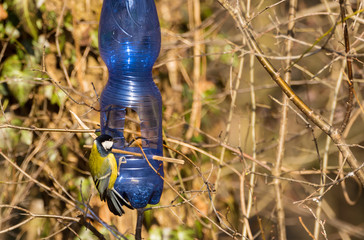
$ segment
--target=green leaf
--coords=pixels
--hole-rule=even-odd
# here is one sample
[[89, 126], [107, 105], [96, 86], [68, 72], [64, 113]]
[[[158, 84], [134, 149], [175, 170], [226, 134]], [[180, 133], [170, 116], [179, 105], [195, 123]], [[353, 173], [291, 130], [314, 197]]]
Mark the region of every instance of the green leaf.
[[4, 61], [4, 65], [2, 73], [1, 72], [2, 79], [5, 77], [20, 77], [21, 75], [21, 71], [22, 65], [17, 55], [13, 55], [9, 57]]
[[203, 239], [203, 226], [200, 221], [196, 220], [195, 223], [195, 231], [198, 239]]
[[22, 107], [27, 101], [28, 101], [30, 93], [35, 84], [31, 84], [23, 81], [23, 76], [27, 74], [28, 73], [23, 72], [22, 69], [22, 64], [17, 55], [12, 55], [4, 61], [3, 70], [1, 74], [0, 80], [4, 80], [5, 78], [9, 78], [13, 79], [12, 81], [8, 82], [8, 86], [11, 93], [17, 100]]
[[8, 85], [11, 92], [16, 98], [20, 105], [23, 106], [27, 102], [29, 98], [29, 94], [32, 89], [34, 85], [32, 84], [27, 83], [23, 82], [12, 82], [8, 84]]
[[202, 135], [198, 134], [200, 135], [194, 136], [193, 136], [191, 140], [194, 142], [199, 143], [203, 142], [204, 139]]
[[[4, 112], [6, 110], [9, 104], [9, 99], [1, 99], [0, 97], [0, 101], [3, 101], [1, 102]], [[1, 84], [0, 87], [0, 96], [2, 94], [1, 89]]]
[[[78, 193], [78, 197], [77, 195], [79, 201], [85, 201], [85, 200], [90, 198], [91, 197], [91, 193], [93, 193], [89, 190], [94, 187], [94, 184], [91, 176], [87, 178], [81, 177], [76, 178], [74, 182], [74, 186], [72, 186], [72, 190], [74, 190]], [[82, 194], [81, 196], [80, 188], [82, 182]], [[72, 178], [74, 179], [74, 175]]]
[[8, 94], [8, 93], [4, 85], [6, 84], [0, 84], [0, 95], [3, 96], [7, 96]]
[[97, 237], [92, 233], [93, 232], [87, 229], [87, 228], [83, 226], [79, 232], [78, 231], [78, 236], [74, 237], [75, 240], [84, 239], [91, 239], [89, 240], [97, 239]]
[[61, 106], [65, 101], [67, 97], [67, 96], [63, 91], [59, 89], [55, 90], [55, 88], [53, 85], [49, 85], [44, 87], [44, 95], [49, 99], [52, 104], [56, 104], [59, 106]]
[[11, 120], [11, 124], [17, 126], [22, 126], [23, 121], [17, 118]]
[[14, 1], [15, 5], [15, 8], [18, 15], [24, 17], [20, 20], [22, 20], [23, 26], [26, 32], [27, 32], [35, 39], [39, 38], [38, 37], [38, 30], [36, 24], [37, 17], [36, 16], [36, 7], [34, 1], [30, 0], [16, 0]]
[[73, 17], [71, 12], [67, 12], [65, 16], [64, 17], [64, 22], [63, 20], [65, 28], [70, 32], [74, 31], [73, 30]]
[[90, 33], [91, 42], [91, 46], [97, 49], [98, 49], [98, 31], [97, 29], [93, 29]]
[[8, 21], [5, 25], [5, 29], [2, 25], [2, 27], [0, 27], [1, 32], [1, 36], [6, 37], [2, 35], [4, 33], [8, 36], [10, 37], [11, 42], [16, 39], [20, 37], [20, 32], [17, 28], [13, 26], [12, 22]]
[[31, 145], [33, 140], [33, 132], [29, 131], [22, 130], [21, 132], [20, 130], [20, 141], [25, 144], [27, 145]]
[[155, 227], [151, 229], [150, 228], [149, 235], [149, 239], [152, 240], [162, 240], [162, 232], [161, 228]]
[[[10, 149], [17, 145], [19, 142], [19, 135], [17, 130], [8, 128], [3, 128], [5, 129], [0, 129], [0, 140], [1, 138], [0, 145], [0, 149], [5, 150], [10, 148]], [[10, 121], [12, 122], [10, 123], [15, 125], [21, 120], [17, 119], [14, 119]], [[6, 122], [4, 118], [5, 117], [0, 117], [0, 121], [1, 123], [5, 123]]]
[[[146, 224], [147, 229], [148, 228], [150, 227], [152, 223], [153, 217], [152, 211], [145, 211], [144, 214], [144, 220]], [[151, 207], [150, 205], [147, 205], [146, 208]]]
[[48, 159], [52, 162], [54, 162], [57, 158], [59, 155], [59, 154], [57, 150], [54, 146], [55, 146], [55, 142], [53, 141], [48, 141], [47, 143], [48, 153], [47, 151]]
[[193, 240], [194, 238], [194, 231], [191, 229], [186, 228], [182, 226], [179, 226], [174, 235], [175, 235], [175, 239], [182, 240]]

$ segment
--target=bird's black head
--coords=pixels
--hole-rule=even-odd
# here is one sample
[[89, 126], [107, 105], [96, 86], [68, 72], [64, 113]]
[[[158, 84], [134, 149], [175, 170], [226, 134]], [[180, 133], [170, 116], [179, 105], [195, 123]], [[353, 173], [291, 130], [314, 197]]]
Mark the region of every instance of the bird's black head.
[[113, 145], [113, 139], [110, 135], [104, 134], [101, 135], [95, 139], [97, 146], [101, 154], [102, 153], [107, 153], [111, 152]]

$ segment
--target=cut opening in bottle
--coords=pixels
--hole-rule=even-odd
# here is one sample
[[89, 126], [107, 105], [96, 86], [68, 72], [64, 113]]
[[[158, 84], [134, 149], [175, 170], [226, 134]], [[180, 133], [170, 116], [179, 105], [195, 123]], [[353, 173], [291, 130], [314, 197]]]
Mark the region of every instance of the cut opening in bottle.
[[128, 147], [138, 147], [143, 146], [141, 147], [146, 147], [146, 142], [144, 138], [142, 137], [140, 125], [140, 120], [138, 115], [137, 112], [130, 108], [126, 108], [125, 123], [124, 137], [125, 141], [125, 146]]
[[130, 151], [135, 151], [140, 152], [140, 146], [145, 150], [150, 149], [157, 149], [157, 145], [158, 133], [155, 126], [153, 126], [157, 124], [153, 121], [144, 121], [144, 122], [140, 119], [139, 115], [145, 116], [146, 111], [139, 109], [139, 113], [133, 109], [128, 107], [123, 107], [115, 105], [109, 105], [105, 111], [101, 112], [101, 120], [103, 127], [103, 133], [112, 136], [114, 140], [114, 147], [120, 149], [128, 149], [128, 147]]

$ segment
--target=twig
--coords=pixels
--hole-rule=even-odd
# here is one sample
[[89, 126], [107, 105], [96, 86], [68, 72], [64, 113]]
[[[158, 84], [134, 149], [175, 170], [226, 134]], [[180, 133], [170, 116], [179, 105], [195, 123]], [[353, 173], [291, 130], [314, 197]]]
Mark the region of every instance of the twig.
[[[63, 92], [75, 103], [79, 105], [83, 105], [88, 107], [93, 110], [98, 112], [101, 110], [97, 109], [91, 105], [88, 104], [82, 101], [82, 102], [77, 101], [76, 99], [71, 96], [69, 92], [67, 92], [65, 88], [59, 83], [51, 77], [49, 77], [48, 80], [49, 80], [57, 87]], [[40, 71], [41, 72], [49, 76], [49, 74], [46, 70], [46, 72]], [[36, 70], [34, 71], [39, 71], [39, 70], [34, 69]], [[73, 89], [72, 87], [71, 89]]]
[[264, 229], [262, 222], [262, 220], [260, 216], [258, 215], [257, 214], [257, 218], [259, 226], [261, 233], [262, 240], [266, 240]]
[[[155, 160], [169, 162], [179, 164], [184, 164], [184, 160], [179, 159], [171, 158], [160, 156], [155, 155], [153, 156], [153, 160]], [[143, 157], [143, 154], [139, 153], [132, 152], [119, 149], [112, 149], [112, 152], [116, 153], [127, 154], [139, 157]], [[81, 126], [83, 128], [87, 130], [89, 129], [83, 122], [75, 113], [70, 110], [71, 113], [76, 119]], [[97, 136], [94, 132], [89, 132], [90, 134], [94, 139], [98, 137]], [[85, 145], [82, 147], [90, 149], [93, 147], [90, 145]]]
[[37, 185], [41, 187], [45, 190], [55, 195], [66, 202], [67, 203], [73, 206], [75, 206], [75, 203], [71, 201], [49, 187], [35, 179], [30, 175], [27, 173], [22, 169], [15, 163], [8, 158], [2, 151], [0, 151], [0, 155], [5, 159], [15, 168], [25, 176], [28, 178]]
[[[218, 163], [220, 162], [220, 159], [209, 153], [203, 150], [185, 142], [170, 138], [167, 138], [166, 141], [169, 142], [175, 143], [180, 145], [185, 146], [202, 154], [210, 158]], [[264, 169], [271, 170], [271, 169], [269, 166], [262, 162], [244, 153], [239, 152], [239, 150], [235, 149], [232, 147], [227, 145], [221, 144], [221, 145], [226, 147], [228, 149], [241, 156], [242, 157], [246, 158], [255, 162], [260, 166], [264, 168]], [[234, 168], [230, 166], [230, 165], [223, 162], [222, 165], [228, 168], [238, 175], [239, 176], [242, 174], [239, 172]]]
[[185, 135], [187, 140], [194, 136], [195, 132], [194, 128], [199, 128], [201, 123], [202, 99], [202, 91], [201, 84], [204, 80], [204, 73], [205, 69], [203, 65], [207, 60], [199, 55], [204, 52], [204, 47], [202, 43], [204, 35], [203, 37], [202, 29], [195, 29], [201, 25], [200, 4], [200, 0], [189, 0], [188, 2], [190, 19], [189, 17], [190, 29], [194, 29], [193, 35], [193, 39], [195, 43], [193, 50], [194, 59], [193, 64], [193, 99], [189, 126], [190, 126]]
[[[93, 225], [88, 222], [87, 221], [85, 217], [81, 217], [79, 223], [84, 226], [85, 226], [92, 231], [93, 234], [101, 240], [105, 240], [106, 239]], [[125, 239], [127, 238], [123, 237], [121, 237]]]
[[[166, 181], [164, 177], [160, 175], [160, 174], [153, 166], [148, 159], [142, 147], [139, 145], [141, 152], [142, 150], [143, 155], [146, 160], [148, 164], [153, 170], [172, 190], [173, 191], [183, 200], [189, 204], [189, 205], [210, 222], [219, 229], [226, 234], [235, 239], [235, 235], [240, 236], [242, 235], [240, 234], [228, 227], [224, 224], [227, 229], [229, 230], [226, 230], [220, 226], [210, 218], [206, 215], [199, 209], [189, 201], [183, 196], [167, 181]], [[220, 223], [223, 223], [219, 217], [218, 218], [220, 221]]]
[[[153, 155], [152, 159], [155, 160], [167, 162], [179, 164], [183, 164], [186, 162], [183, 160], [179, 159], [171, 158], [155, 155]], [[131, 155], [138, 157], [143, 157], [143, 154], [129, 151], [118, 149], [113, 148], [112, 151], [113, 153], [117, 153]], [[85, 145], [82, 147], [89, 149], [93, 148], [92, 147], [91, 145]]]
[[[249, 68], [250, 91], [251, 105], [251, 113], [250, 120], [251, 130], [252, 152], [252, 158], [256, 158], [257, 154], [256, 133], [256, 107], [257, 109], [256, 103], [255, 80], [255, 74], [254, 67], [255, 63], [254, 59], [255, 59], [254, 55], [250, 55]], [[247, 232], [250, 239], [254, 239], [252, 235], [251, 230], [248, 219], [250, 217], [251, 211], [253, 204], [253, 198], [255, 185], [256, 177], [255, 175], [251, 175], [249, 181], [248, 199], [246, 209], [246, 219], [244, 219], [243, 235], [245, 237]], [[251, 1], [247, 1], [247, 12], [249, 18], [250, 10], [250, 5]], [[250, 170], [254, 172], [256, 169], [256, 163], [252, 162]], [[239, 190], [244, 192], [244, 189]], [[246, 201], [242, 199], [241, 201]]]
[[[280, 176], [281, 172], [282, 163], [284, 155], [285, 147], [284, 149], [287, 132], [288, 106], [289, 102], [288, 97], [283, 95], [283, 102], [281, 116], [279, 135], [279, 141], [277, 151], [275, 169], [274, 167], [273, 174], [275, 176]], [[278, 234], [278, 238], [283, 240], [287, 238], [286, 233], [286, 228], [284, 207], [283, 200], [283, 191], [280, 179], [276, 177], [273, 182], [276, 195], [276, 207], [278, 224], [277, 225]], [[289, 21], [288, 26], [287, 35], [293, 38], [295, 34], [293, 34], [295, 23], [294, 19], [296, 14], [297, 2], [296, 0], [289, 0], [289, 14], [288, 19]], [[292, 55], [292, 50], [293, 44], [291, 40], [287, 40], [286, 49], [286, 56], [288, 57], [285, 63], [286, 67], [290, 66], [291, 62], [290, 56]], [[289, 86], [291, 79], [291, 70], [289, 69], [285, 74], [285, 81]]]
[[[258, 12], [255, 16], [252, 16], [250, 20], [247, 22], [249, 23], [258, 16], [265, 12], [266, 11], [274, 7], [275, 7], [280, 4], [289, 0], [282, 0], [278, 2], [273, 4], [266, 7], [262, 10]], [[248, 10], [247, 12], [249, 12]]]
[[60, 59], [60, 63], [65, 77], [68, 85], [71, 88], [73, 88], [71, 81], [70, 81], [68, 73], [63, 60], [60, 47], [59, 40], [60, 31], [63, 19], [64, 19], [64, 15], [67, 3], [67, 1], [64, 1], [63, 4], [62, 10], [58, 20], [57, 25], [55, 37], [55, 40], [58, 57]]
[[[71, 114], [75, 117], [77, 121], [80, 125], [82, 128], [87, 130], [89, 129], [83, 122], [73, 111], [69, 110]], [[97, 135], [95, 133], [91, 132], [92, 133], [89, 133], [92, 138], [95, 139], [97, 138]]]
[[[6, 50], [10, 40], [9, 40], [10, 38], [4, 42], [3, 45], [3, 46], [0, 52], [0, 62], [2, 62], [2, 59]], [[12, 31], [12, 35], [13, 34], [16, 28], [14, 28], [14, 30]], [[10, 37], [12, 37], [11, 35]]]
[[[244, 224], [243, 227], [242, 236], [242, 240], [246, 239], [250, 239], [245, 236], [248, 234], [251, 240], [252, 239], [253, 239], [250, 226], [246, 208], [245, 197], [245, 192], [244, 188], [245, 182], [245, 174], [241, 176], [240, 177], [240, 201], [243, 220], [242, 220]], [[250, 190], [249, 192], [251, 192]]]
[[[347, 173], [344, 177], [340, 178], [337, 179], [329, 183], [324, 184], [320, 184], [312, 183], [307, 181], [289, 178], [285, 177], [270, 175], [266, 173], [255, 172], [251, 172], [247, 171], [247, 174], [252, 174], [268, 178], [276, 179], [277, 178], [281, 180], [288, 181], [294, 183], [298, 183], [307, 185], [312, 187], [319, 188], [324, 188], [336, 185], [341, 182], [349, 178], [354, 176], [355, 171]], [[361, 164], [357, 170], [363, 169], [364, 167], [364, 163], [362, 164]], [[301, 201], [298, 201], [294, 203], [298, 203]], [[296, 174], [300, 174], [302, 173], [298, 173]]]
[[[329, 36], [327, 40], [330, 39], [333, 34], [335, 29], [338, 24], [342, 23], [342, 21], [338, 21], [340, 22], [337, 22], [327, 31], [317, 39], [316, 40], [309, 48], [304, 51], [300, 57], [289, 66], [286, 70], [290, 69], [291, 67], [295, 65], [307, 54], [322, 40], [325, 38], [323, 37]], [[356, 10], [355, 14], [351, 14], [348, 16], [344, 18], [345, 21], [351, 17], [363, 11], [364, 9], [361, 9], [357, 11]], [[328, 50], [325, 46], [327, 42], [326, 40], [325, 42], [321, 48], [327, 50]]]
[[[330, 125], [321, 115], [317, 114], [297, 96], [297, 95], [286, 82], [285, 82], [277, 71], [269, 61], [269, 60], [256, 54], [258, 60], [276, 83], [294, 104], [316, 125], [324, 132], [331, 137], [331, 138], [336, 145], [343, 156], [347, 161], [353, 171], [357, 169], [360, 165], [356, 158], [347, 145], [346, 147], [346, 143], [338, 129]], [[259, 54], [263, 54], [251, 31], [247, 25], [245, 19], [237, 8], [233, 7], [228, 0], [217, 0], [229, 12], [236, 22], [239, 29], [242, 33], [248, 40], [250, 48], [255, 51]], [[362, 185], [364, 187], [364, 170], [360, 170], [355, 172], [358, 178], [359, 178]]]
[[316, 239], [309, 230], [303, 222], [301, 217], [299, 217], [299, 220], [301, 224], [305, 230], [309, 235], [311, 238], [315, 240]]
[[47, 236], [42, 238], [42, 240], [53, 239], [53, 237], [62, 232], [73, 224], [73, 222], [72, 222], [68, 224], [62, 228]]
[[[320, 220], [320, 222], [319, 220], [322, 229], [321, 233], [325, 238], [325, 240], [329, 240], [327, 238], [326, 230], [325, 229], [324, 222]], [[316, 215], [314, 214], [312, 209], [307, 206], [303, 206], [306, 208], [310, 211], [314, 218], [317, 219]], [[314, 239], [316, 239], [315, 237]]]
[[[338, 78], [337, 81], [335, 90], [333, 94], [331, 106], [331, 110], [329, 120], [329, 124], [332, 124], [334, 120], [335, 111], [336, 109], [339, 91], [342, 82], [343, 76], [344, 63], [340, 68], [340, 73]], [[326, 136], [325, 151], [323, 156], [323, 160], [320, 167], [322, 173], [321, 179], [320, 181], [323, 186], [326, 182], [326, 178], [325, 173], [327, 169], [329, 154], [329, 148], [331, 143], [330, 138], [329, 136]], [[315, 238], [318, 238], [320, 233], [320, 226], [322, 207], [322, 201], [319, 201], [317, 205], [316, 214], [316, 218], [314, 234]], [[321, 188], [319, 194], [320, 197], [324, 194], [325, 190], [324, 188]]]
[[[3, 107], [2, 103], [2, 99], [0, 96], [0, 109], [6, 123], [7, 122], [8, 123], [9, 122], [6, 116], [4, 107]], [[1, 58], [0, 61], [1, 63]]]
[[[206, 188], [208, 193], [209, 199], [211, 203], [212, 208], [216, 216], [222, 224], [228, 228], [222, 220], [216, 209], [213, 199], [212, 195], [211, 197], [211, 192], [216, 192], [216, 189], [211, 189], [212, 187], [210, 183], [208, 181], [204, 176], [200, 169], [192, 160], [182, 153], [174, 149], [170, 148], [173, 152], [174, 151], [186, 159], [189, 163], [193, 165], [197, 171], [199, 175], [202, 179], [204, 183], [205, 186], [206, 184]], [[193, 199], [189, 199], [188, 202], [189, 202]], [[176, 205], [172, 205], [174, 206], [178, 205], [177, 203]], [[183, 201], [183, 203], [185, 202], [187, 201]], [[242, 177], [241, 175], [240, 177]]]
[[[350, 117], [353, 107], [354, 91], [353, 80], [352, 59], [350, 56], [346, 56], [347, 74], [348, 80], [347, 78], [348, 88], [348, 98], [346, 102], [346, 110], [345, 114], [344, 119], [341, 124], [339, 131], [341, 133], [344, 131], [350, 119]], [[344, 30], [345, 51], [347, 55], [348, 54], [350, 53], [350, 42], [349, 38], [348, 31], [347, 23], [345, 19], [346, 14], [345, 11], [345, 0], [341, 0], [339, 1], [340, 5], [340, 10], [341, 20]]]
[[43, 132], [59, 132], [76, 133], [92, 133], [96, 132], [95, 130], [91, 129], [59, 129], [47, 128], [29, 127], [25, 127], [8, 124], [2, 124], [4, 125], [0, 125], [0, 129], [5, 128], [10, 128], [14, 129], [30, 131]]
[[144, 209], [140, 208], [138, 209], [137, 210], [137, 219], [135, 236], [135, 240], [142, 240], [142, 228], [144, 216]]
[[[353, 206], [357, 203], [361, 197], [363, 190], [364, 189], [359, 187], [356, 198], [353, 200], [351, 199], [347, 190], [345, 181], [342, 181], [341, 184], [343, 195], [346, 201], [349, 205]], [[346, 137], [349, 133], [352, 127], [352, 126], [357, 119], [363, 112], [362, 108], [354, 110], [354, 111], [351, 118], [350, 119], [346, 128], [343, 132], [343, 136]], [[340, 166], [344, 164], [343, 158], [342, 160], [342, 155], [339, 155], [339, 160]], [[340, 178], [344, 178], [344, 173], [345, 172], [341, 171], [339, 172]], [[357, 144], [354, 144], [349, 146], [354, 147], [356, 146], [360, 148], [364, 147]], [[360, 182], [355, 178], [355, 179], [359, 186], [360, 186]], [[359, 105], [361, 106], [360, 101], [357, 99]]]
[[[76, 201], [68, 199], [54, 189], [40, 182], [27, 173], [19, 167], [16, 163], [11, 160], [0, 150], [0, 155], [15, 168], [25, 176], [37, 185], [46, 191], [51, 195], [53, 194], [66, 203], [76, 208], [82, 212], [85, 213], [85, 211], [76, 205], [78, 204], [86, 205], [84, 203], [80, 203]], [[116, 237], [120, 237], [124, 239], [128, 239], [126, 237], [115, 229], [114, 229], [104, 222], [93, 212], [89, 209], [87, 210], [92, 214], [86, 216], [96, 220], [104, 226]], [[64, 188], [61, 189], [64, 191]]]
[[[242, 76], [244, 63], [244, 57], [241, 57], [240, 60], [239, 67], [239, 71], [237, 76], [235, 80], [235, 84], [233, 86], [233, 63], [231, 62], [230, 71], [230, 78], [229, 76], [230, 82], [230, 91], [231, 99], [228, 118], [227, 121], [225, 132], [225, 136], [222, 140], [223, 144], [227, 144], [229, 137], [231, 125], [231, 122], [233, 117], [234, 111], [236, 104], [237, 94], [237, 90], [239, 87]], [[216, 174], [215, 188], [217, 192], [218, 190], [220, 182], [220, 180], [222, 168], [218, 168], [217, 175]], [[221, 166], [224, 161], [225, 153], [227, 148], [223, 146], [221, 150], [220, 155], [219, 165]], [[215, 200], [216, 195], [212, 197], [212, 201], [214, 202]], [[233, 61], [233, 57], [231, 61], [232, 61]]]

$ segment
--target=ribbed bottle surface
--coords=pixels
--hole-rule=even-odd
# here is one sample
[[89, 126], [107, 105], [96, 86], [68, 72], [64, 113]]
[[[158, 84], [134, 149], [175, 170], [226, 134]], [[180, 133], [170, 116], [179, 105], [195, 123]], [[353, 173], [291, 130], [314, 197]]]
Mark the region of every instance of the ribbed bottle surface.
[[109, 79], [101, 95], [101, 107], [100, 120], [102, 133], [111, 135], [116, 141], [114, 148], [141, 153], [140, 147], [129, 147], [124, 137], [124, 129], [126, 108], [130, 108], [136, 112], [140, 120], [140, 126], [143, 142], [143, 150], [147, 154], [148, 162], [145, 158], [119, 154], [115, 154], [116, 159], [126, 161], [126, 163], [121, 164], [119, 176], [115, 184], [115, 188], [122, 196], [128, 198], [133, 208], [142, 208], [149, 204], [158, 204], [163, 188], [163, 182], [160, 176], [150, 167], [149, 162], [163, 177], [163, 167], [162, 162], [153, 160], [152, 155], [162, 156], [163, 152], [162, 137], [162, 103], [160, 93], [152, 78], [152, 67], [159, 53], [161, 40], [159, 23], [154, 1], [150, 0], [104, 0], [99, 27], [99, 48], [101, 56], [107, 66], [109, 73]]

